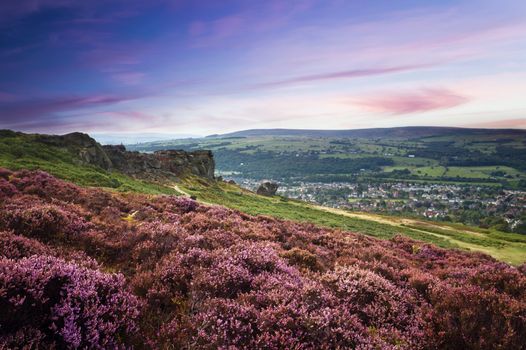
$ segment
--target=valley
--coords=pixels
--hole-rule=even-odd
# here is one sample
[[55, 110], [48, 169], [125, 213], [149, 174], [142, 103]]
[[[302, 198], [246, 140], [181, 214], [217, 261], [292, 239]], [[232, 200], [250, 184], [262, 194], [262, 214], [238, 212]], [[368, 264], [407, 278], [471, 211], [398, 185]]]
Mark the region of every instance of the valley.
[[147, 152], [177, 147], [184, 150], [211, 149], [214, 153], [217, 166], [216, 174], [235, 181], [247, 189], [254, 190], [264, 178], [280, 183], [279, 193], [287, 197], [299, 199], [331, 207], [395, 215], [414, 216], [446, 222], [455, 222], [513, 232], [525, 233], [526, 183], [526, 132], [518, 130], [442, 128], [407, 128], [348, 130], [289, 130], [283, 129], [251, 130], [196, 139], [171, 140], [129, 145], [129, 149]]
[[[162, 181], [152, 181], [136, 175], [131, 176], [114, 169], [106, 170], [94, 165], [81, 162], [78, 157], [79, 148], [73, 147], [59, 147], [40, 142], [38, 136], [4, 131], [0, 140], [0, 167], [12, 169], [37, 169], [46, 171], [58, 177], [84, 186], [105, 188], [113, 192], [134, 192], [152, 195], [167, 195], [192, 196], [202, 203], [220, 205], [254, 215], [265, 215], [281, 219], [312, 223], [320, 226], [357, 232], [383, 239], [389, 239], [401, 234], [414, 239], [435, 244], [445, 248], [458, 248], [484, 252], [509, 263], [518, 265], [526, 261], [526, 235], [502, 231], [494, 227], [481, 228], [467, 225], [444, 222], [433, 222], [408, 213], [395, 213], [388, 215], [382, 211], [371, 213], [349, 211], [349, 207], [336, 208], [332, 205], [321, 206], [310, 200], [306, 201], [280, 196], [268, 197], [257, 195], [252, 191], [237, 185], [188, 174], [183, 177], [169, 176]], [[412, 220], [410, 225], [404, 224], [402, 220]], [[93, 147], [92, 143], [88, 142], [89, 147]], [[480, 233], [476, 237], [473, 232]], [[215, 160], [219, 167], [219, 160]]]

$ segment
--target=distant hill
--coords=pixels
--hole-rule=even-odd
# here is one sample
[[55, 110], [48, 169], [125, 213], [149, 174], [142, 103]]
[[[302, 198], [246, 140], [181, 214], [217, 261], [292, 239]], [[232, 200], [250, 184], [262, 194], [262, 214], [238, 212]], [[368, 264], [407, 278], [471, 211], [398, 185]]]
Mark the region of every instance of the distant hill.
[[247, 130], [195, 139], [161, 141], [126, 146], [129, 150], [152, 152], [169, 149], [181, 149], [189, 151], [208, 149], [213, 151], [218, 170], [225, 173], [232, 173], [248, 179], [271, 179], [284, 182], [296, 181], [319, 182], [393, 181], [393, 180], [460, 183], [469, 185], [474, 183], [518, 189], [526, 189], [526, 130], [514, 129], [484, 129], [416, 126], [406, 127], [348, 130], [255, 129]]
[[217, 138], [234, 137], [250, 137], [273, 136], [332, 137], [353, 138], [414, 138], [438, 136], [469, 135], [489, 135], [493, 134], [514, 136], [521, 135], [526, 135], [526, 130], [516, 129], [480, 129], [472, 128], [440, 127], [413, 126], [413, 127], [376, 128], [341, 130], [322, 130], [300, 129], [252, 129], [239, 131], [225, 134], [208, 136]]

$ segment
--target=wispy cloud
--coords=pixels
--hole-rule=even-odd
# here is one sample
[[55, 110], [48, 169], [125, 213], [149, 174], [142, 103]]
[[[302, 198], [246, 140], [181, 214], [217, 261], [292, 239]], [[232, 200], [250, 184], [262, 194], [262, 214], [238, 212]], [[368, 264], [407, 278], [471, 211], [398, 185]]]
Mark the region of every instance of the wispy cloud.
[[129, 72], [117, 72], [111, 75], [112, 78], [116, 81], [122, 84], [127, 85], [138, 85], [142, 82], [145, 77], [145, 73], [139, 72], [131, 72], [127, 71]]
[[90, 0], [7, 0], [0, 5], [0, 123], [2, 127], [10, 126], [38, 128], [57, 127], [100, 128], [106, 130], [149, 126], [143, 120], [155, 121], [155, 127], [164, 131], [170, 128], [196, 133], [221, 131], [249, 127], [352, 127], [401, 125], [419, 124], [419, 113], [426, 113], [426, 123], [439, 125], [480, 122], [522, 126], [521, 114], [485, 114], [483, 119], [476, 117], [482, 112], [524, 109], [525, 70], [523, 60], [526, 50], [526, 2], [510, 0], [496, 3], [476, 0], [407, 2], [385, 1], [299, 0], [233, 1], [189, 0]]
[[255, 88], [262, 88], [286, 86], [302, 83], [314, 82], [341, 79], [348, 79], [381, 75], [399, 73], [417, 70], [431, 67], [435, 64], [419, 64], [415, 65], [411, 65], [393, 66], [347, 70], [305, 75], [292, 77], [286, 79], [255, 84], [251, 87]]
[[135, 99], [138, 97], [132, 96], [93, 95], [89, 96], [64, 96], [52, 98], [25, 100], [17, 100], [13, 102], [8, 102], [0, 105], [0, 113], [2, 116], [1, 120], [2, 124], [9, 126], [16, 126], [34, 118], [46, 118], [59, 112], [72, 111], [102, 106], [107, 106]]
[[0, 92], [0, 103], [7, 102], [12, 102], [17, 100], [18, 98], [19, 97], [14, 94], [9, 93], [1, 91]]
[[403, 114], [407, 114], [452, 108], [469, 102], [471, 100], [466, 96], [459, 94], [447, 89], [437, 88], [426, 88], [415, 91], [403, 92], [391, 92], [353, 100], [353, 104], [364, 107], [369, 110], [376, 112], [398, 115]]

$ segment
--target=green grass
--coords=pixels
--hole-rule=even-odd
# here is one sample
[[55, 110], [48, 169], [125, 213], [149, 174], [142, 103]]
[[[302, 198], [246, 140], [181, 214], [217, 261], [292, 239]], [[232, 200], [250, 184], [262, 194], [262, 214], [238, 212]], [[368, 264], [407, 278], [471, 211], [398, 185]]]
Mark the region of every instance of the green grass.
[[405, 225], [406, 227], [415, 229], [424, 230], [428, 232], [436, 234], [443, 237], [449, 237], [450, 241], [455, 243], [461, 247], [481, 251], [506, 262], [511, 264], [518, 265], [522, 263], [526, 260], [526, 236], [510, 233], [506, 233], [495, 231], [489, 231], [486, 233], [471, 234], [460, 231], [456, 231], [452, 226], [448, 227], [446, 225], [442, 225], [444, 228], [431, 227], [425, 224], [419, 224], [417, 225]]
[[34, 170], [39, 169], [47, 172], [59, 178], [84, 186], [103, 187], [122, 192], [137, 192], [149, 194], [176, 194], [177, 192], [168, 187], [140, 180], [135, 179], [118, 172], [109, 172], [95, 166], [83, 165], [79, 163], [77, 157], [67, 150], [37, 142], [33, 136], [1, 132], [0, 137], [0, 167], [16, 170], [25, 169]]

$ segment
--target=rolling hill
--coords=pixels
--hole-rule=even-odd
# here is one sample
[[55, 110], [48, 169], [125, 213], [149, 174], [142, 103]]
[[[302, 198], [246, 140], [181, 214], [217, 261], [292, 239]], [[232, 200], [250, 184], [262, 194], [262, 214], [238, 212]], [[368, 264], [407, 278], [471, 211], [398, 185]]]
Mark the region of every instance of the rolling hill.
[[494, 349], [524, 349], [526, 298], [526, 236], [430, 222], [346, 212], [279, 197], [263, 197], [232, 184], [186, 172], [170, 177], [134, 176], [114, 166], [106, 169], [86, 162], [72, 146], [43, 144], [39, 135], [4, 132], [0, 135], [0, 216], [0, 348], [18, 348], [22, 344], [40, 348], [182, 348], [195, 349], [228, 348], [257, 349], [269, 348]]
[[[268, 179], [281, 183], [280, 193], [289, 197], [315, 202], [321, 205], [394, 215], [429, 217], [444, 221], [456, 222], [501, 230], [526, 233], [526, 211], [526, 130], [516, 130], [409, 127], [401, 128], [333, 131], [327, 130], [289, 130], [283, 129], [251, 130], [205, 138], [161, 141], [127, 146], [131, 149], [149, 152], [173, 148], [189, 150], [210, 149], [214, 153], [218, 174], [233, 180], [249, 189], [255, 189], [260, 181]], [[512, 204], [509, 199], [516, 198]]]
[[400, 138], [409, 139], [425, 137], [456, 136], [454, 135], [465, 136], [490, 136], [494, 135], [511, 136], [513, 137], [518, 136], [526, 137], [526, 130], [514, 129], [486, 129], [447, 127], [417, 126], [411, 127], [378, 128], [362, 129], [334, 130], [285, 129], [252, 129], [217, 135], [208, 136], [218, 138], [241, 137], [283, 136], [309, 137], [332, 138]]
[[[526, 265], [516, 268], [496, 261], [487, 255], [441, 248], [397, 235], [385, 241], [352, 232], [317, 227], [311, 224], [280, 220], [267, 216], [255, 216], [218, 206], [200, 204], [185, 197], [119, 193], [93, 188], [81, 188], [39, 171], [11, 171], [0, 168], [0, 348], [18, 348], [22, 344], [42, 348], [184, 348], [199, 349], [222, 348], [297, 348], [466, 349], [524, 349], [523, 334], [526, 324]], [[219, 195], [216, 188], [207, 188], [207, 201]], [[269, 201], [268, 207], [284, 208]]]
[[[245, 178], [261, 179], [268, 178], [286, 182], [294, 180], [320, 182], [351, 181], [385, 181], [412, 180], [432, 182], [475, 183], [502, 186], [506, 188], [526, 188], [526, 130], [519, 130], [408, 127], [402, 128], [351, 130], [289, 130], [285, 129], [251, 130], [204, 138], [160, 141], [127, 146], [130, 150], [149, 151], [177, 148], [188, 150], [209, 149], [214, 152], [218, 170], [226, 172], [234, 172]], [[473, 171], [478, 167], [486, 167], [489, 172]], [[437, 168], [443, 171], [429, 171]], [[448, 173], [446, 168], [455, 170]]]

